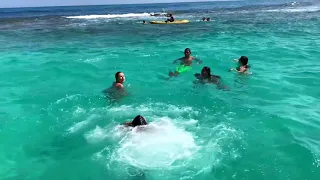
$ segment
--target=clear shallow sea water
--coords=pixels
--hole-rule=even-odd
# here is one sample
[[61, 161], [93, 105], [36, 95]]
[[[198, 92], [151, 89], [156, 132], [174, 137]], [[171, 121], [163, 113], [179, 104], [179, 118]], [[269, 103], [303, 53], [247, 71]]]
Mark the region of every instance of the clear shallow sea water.
[[[66, 179], [70, 180], [123, 179], [133, 180], [192, 179], [202, 180], [213, 179], [300, 179], [317, 180], [320, 176], [320, 121], [320, 92], [320, 48], [320, 5], [315, 3], [264, 2], [259, 4], [244, 2], [214, 2], [210, 3], [191, 3], [101, 6], [55, 7], [0, 9], [0, 99], [0, 179]], [[192, 71], [166, 81], [167, 73], [177, 67], [171, 62], [182, 55], [186, 47], [191, 48], [193, 55], [203, 59], [203, 65], [194, 65]], [[116, 71], [123, 71], [127, 78], [125, 86], [130, 95], [112, 103], [101, 91], [111, 86]], [[214, 74], [220, 75], [230, 91], [217, 90], [213, 85], [195, 85], [193, 74], [199, 72], [203, 66], [210, 66]], [[183, 25], [141, 25], [142, 20], [158, 20], [162, 18], [149, 17], [148, 13], [161, 11], [162, 7], [175, 13], [176, 19], [189, 19], [191, 23]], [[134, 129], [128, 132], [118, 124], [129, 120], [138, 114], [145, 116], [150, 123], [150, 130], [141, 132]], [[227, 70], [235, 65], [232, 60], [243, 55], [248, 56], [253, 76], [240, 76]], [[203, 16], [211, 16], [212, 22], [200, 22]]]

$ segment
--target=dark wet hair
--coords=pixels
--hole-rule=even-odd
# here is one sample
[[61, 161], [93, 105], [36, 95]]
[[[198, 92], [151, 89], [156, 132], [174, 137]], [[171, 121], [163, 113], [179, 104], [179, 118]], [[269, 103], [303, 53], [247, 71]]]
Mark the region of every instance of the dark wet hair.
[[202, 20], [205, 21], [206, 19], [206, 17], [203, 17]]
[[185, 54], [188, 50], [189, 51], [191, 55], [191, 49], [190, 48], [186, 48], [184, 51]]
[[115, 78], [117, 81], [117, 77], [118, 77], [120, 73], [121, 73], [123, 72], [118, 72], [115, 74]]
[[141, 115], [137, 115], [133, 120], [131, 124], [132, 124], [133, 127], [137, 126], [146, 125], [147, 125], [146, 119], [142, 116]]
[[147, 21], [143, 20], [143, 24], [144, 23]]
[[210, 67], [205, 66], [205, 67], [202, 68], [202, 72], [204, 69], [207, 73], [208, 71], [208, 76], [211, 76], [211, 71]]
[[239, 63], [244, 66], [248, 64], [248, 58], [245, 56], [241, 56], [239, 59]]
[[207, 21], [211, 20], [209, 19], [211, 18], [207, 18]]

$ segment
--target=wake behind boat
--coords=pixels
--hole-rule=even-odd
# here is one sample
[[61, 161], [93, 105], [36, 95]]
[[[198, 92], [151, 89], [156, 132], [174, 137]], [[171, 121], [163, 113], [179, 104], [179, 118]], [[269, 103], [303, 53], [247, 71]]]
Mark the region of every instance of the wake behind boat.
[[169, 13], [167, 13], [163, 8], [162, 12], [153, 13], [155, 12], [150, 13], [150, 16], [160, 16], [169, 17]]
[[167, 13], [150, 13], [150, 16], [163, 16], [167, 17], [170, 15]]
[[176, 20], [172, 22], [168, 21], [150, 21], [150, 24], [185, 24], [191, 22], [188, 20]]

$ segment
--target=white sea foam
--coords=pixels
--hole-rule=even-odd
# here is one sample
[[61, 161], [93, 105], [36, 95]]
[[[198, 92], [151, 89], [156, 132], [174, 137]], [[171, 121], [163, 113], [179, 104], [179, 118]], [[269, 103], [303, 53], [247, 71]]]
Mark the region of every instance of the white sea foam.
[[101, 117], [95, 114], [91, 114], [93, 115], [89, 116], [86, 120], [78, 122], [71, 126], [67, 131], [70, 133], [74, 133], [78, 131], [83, 128], [89, 124], [96, 118]]
[[138, 169], [163, 169], [172, 170], [182, 168], [191, 168], [193, 172], [198, 172], [209, 171], [214, 166], [220, 165], [224, 160], [224, 158], [233, 159], [239, 158], [238, 149], [234, 149], [233, 143], [241, 139], [241, 133], [236, 130], [231, 126], [223, 123], [210, 127], [202, 123], [196, 118], [190, 116], [197, 116], [198, 111], [190, 107], [181, 106], [159, 103], [152, 103], [141, 105], [125, 105], [106, 109], [111, 116], [118, 118], [122, 121], [128, 120], [138, 114], [145, 116], [148, 121], [148, 126], [129, 128], [113, 123], [109, 124], [105, 127], [96, 127], [84, 135], [86, 140], [90, 143], [102, 143], [108, 141], [112, 141], [113, 147], [109, 145], [99, 152], [92, 155], [94, 159], [103, 163], [110, 169], [117, 169], [117, 171], [123, 170], [123, 173], [129, 173], [124, 170], [127, 167], [138, 167]]
[[158, 120], [153, 122], [149, 125], [145, 127], [141, 127], [132, 129], [119, 143], [120, 147], [114, 152], [115, 159], [118, 161], [123, 162], [130, 165], [142, 168], [150, 169], [157, 168], [173, 168], [175, 162], [180, 160], [187, 159], [191, 159], [198, 149], [198, 147], [196, 144], [192, 133], [186, 131], [182, 128], [178, 127], [174, 124], [172, 119], [163, 117]]
[[136, 106], [132, 105], [124, 105], [117, 107], [110, 108], [109, 110], [111, 114], [118, 114], [122, 116], [135, 115], [140, 114], [144, 116], [147, 115], [169, 116], [180, 116], [185, 114], [188, 115], [196, 115], [200, 112], [188, 106], [181, 107], [173, 105], [161, 103], [151, 103], [149, 104], [145, 104]]
[[[96, 126], [95, 129], [92, 130], [88, 132], [84, 135], [86, 140], [90, 143], [97, 143], [107, 138], [114, 139], [118, 139], [118, 140], [126, 134], [131, 129], [126, 128], [123, 126], [119, 125], [115, 126], [114, 125], [110, 125], [106, 127], [104, 127]], [[113, 126], [113, 128], [110, 127]]]
[[286, 12], [290, 13], [301, 12], [311, 12], [320, 11], [320, 7], [316, 6], [309, 6], [307, 7], [300, 7], [290, 8], [276, 9], [264, 10], [264, 12]]
[[[68, 130], [69, 133], [75, 133], [91, 126], [91, 130], [84, 133], [84, 137], [88, 143], [103, 143], [112, 141], [113, 146], [106, 146], [107, 151], [103, 150], [94, 154], [93, 158], [106, 164], [110, 168], [123, 168], [128, 166], [133, 167], [137, 167], [140, 169], [166, 169], [171, 170], [184, 167], [192, 168], [196, 172], [200, 172], [208, 170], [213, 166], [221, 164], [224, 158], [237, 158], [239, 155], [236, 148], [234, 150], [232, 144], [234, 140], [238, 140], [241, 134], [230, 126], [225, 124], [219, 124], [213, 127], [208, 127], [196, 118], [199, 111], [187, 106], [178, 106], [161, 103], [149, 103], [140, 105], [124, 105], [117, 107], [87, 110], [81, 109], [75, 109], [76, 114], [80, 113], [86, 115], [85, 119], [72, 125]], [[148, 126], [132, 128], [125, 127], [117, 124], [124, 121], [131, 120], [136, 114], [141, 114], [147, 118]], [[110, 123], [105, 126], [94, 125], [94, 121], [101, 117], [101, 111], [111, 116], [117, 122]]]
[[65, 18], [74, 19], [96, 19], [103, 18], [107, 19], [114, 18], [120, 18], [137, 17], [147, 17], [151, 15], [148, 13], [129, 13], [127, 14], [115, 14], [99, 15], [91, 15], [75, 16], [69, 16]]
[[82, 95], [78, 94], [73, 94], [75, 95], [67, 95], [64, 97], [60, 99], [55, 102], [57, 104], [61, 104], [59, 103], [66, 102], [72, 100], [76, 100]]

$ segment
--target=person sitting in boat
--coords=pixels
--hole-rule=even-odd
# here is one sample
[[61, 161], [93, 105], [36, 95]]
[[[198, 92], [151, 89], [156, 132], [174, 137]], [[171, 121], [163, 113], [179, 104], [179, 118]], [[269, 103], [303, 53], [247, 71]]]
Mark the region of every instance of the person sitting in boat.
[[166, 23], [169, 22], [174, 22], [174, 18], [172, 14], [169, 14], [169, 18], [165, 21]]

